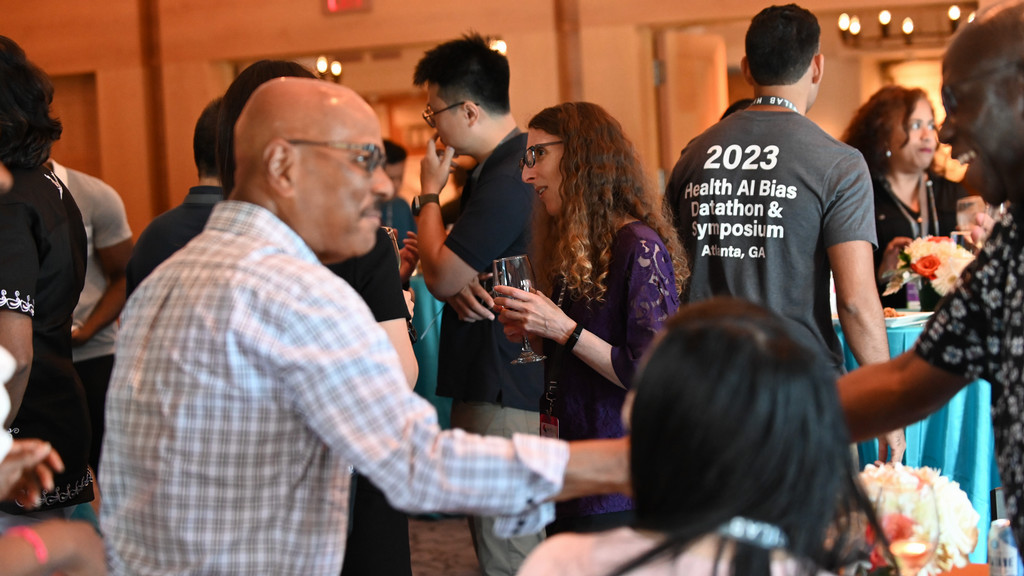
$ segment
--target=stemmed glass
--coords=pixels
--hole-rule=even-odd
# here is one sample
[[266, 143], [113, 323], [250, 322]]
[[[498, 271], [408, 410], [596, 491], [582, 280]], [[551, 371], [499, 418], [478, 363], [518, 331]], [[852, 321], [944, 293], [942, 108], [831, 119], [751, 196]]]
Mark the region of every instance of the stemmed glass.
[[[396, 258], [396, 262], [399, 270], [401, 272], [402, 262], [401, 254], [398, 243], [398, 231], [394, 227], [382, 226], [386, 233], [389, 239]], [[418, 334], [411, 317], [407, 317], [407, 330], [411, 341], [414, 345], [418, 340]]]
[[889, 542], [889, 550], [897, 561], [899, 573], [903, 576], [917, 576], [932, 559], [937, 551], [939, 538], [939, 523], [938, 508], [934, 491], [931, 485], [923, 482], [914, 485], [887, 485], [880, 489], [875, 499], [876, 514]]
[[382, 226], [389, 238], [393, 248], [395, 254], [399, 269], [401, 269], [401, 255], [397, 235], [397, 229], [392, 227], [386, 226]]
[[[533, 270], [528, 255], [520, 255], [497, 259], [493, 261], [493, 282], [495, 286], [501, 285], [517, 288], [530, 292], [535, 284]], [[538, 354], [532, 350], [528, 337], [524, 334], [522, 347], [520, 355], [510, 363], [514, 365], [543, 361], [546, 357]]]

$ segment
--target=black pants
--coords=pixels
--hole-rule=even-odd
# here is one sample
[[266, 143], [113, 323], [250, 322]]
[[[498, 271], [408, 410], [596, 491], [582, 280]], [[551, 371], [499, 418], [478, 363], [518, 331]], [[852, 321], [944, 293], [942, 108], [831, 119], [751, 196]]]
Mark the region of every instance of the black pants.
[[391, 507], [381, 491], [364, 476], [357, 474], [353, 477], [354, 500], [350, 533], [347, 542], [341, 576], [411, 576], [411, 560], [408, 519], [407, 515]]
[[114, 355], [109, 355], [73, 363], [83, 385], [90, 418], [92, 434], [89, 459], [89, 464], [97, 475], [104, 432], [104, 410], [106, 397], [114, 362]]

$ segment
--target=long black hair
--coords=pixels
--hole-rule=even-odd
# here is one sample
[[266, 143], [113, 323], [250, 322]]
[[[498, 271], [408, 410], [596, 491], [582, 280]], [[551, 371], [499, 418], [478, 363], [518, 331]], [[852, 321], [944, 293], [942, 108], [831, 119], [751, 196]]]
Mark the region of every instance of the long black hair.
[[718, 298], [685, 307], [670, 320], [638, 375], [631, 417], [631, 470], [636, 506], [636, 528], [664, 534], [665, 538], [657, 547], [625, 564], [614, 574], [619, 575], [657, 559], [675, 556], [695, 541], [739, 517], [776, 527], [787, 543], [767, 545], [724, 536], [719, 549], [720, 557], [727, 543], [734, 544], [731, 566], [733, 574], [769, 575], [772, 550], [780, 547], [797, 561], [807, 575], [822, 568], [833, 569], [847, 562], [851, 518], [871, 518], [870, 504], [856, 484], [847, 431], [839, 405], [834, 373], [819, 354], [805, 349], [791, 337], [782, 318], [754, 304], [742, 300]]
[[62, 132], [61, 122], [49, 114], [53, 96], [53, 86], [47, 75], [28, 60], [25, 53], [17, 43], [4, 36], [0, 36], [0, 160], [10, 168], [36, 168], [48, 159], [53, 142], [59, 139]]

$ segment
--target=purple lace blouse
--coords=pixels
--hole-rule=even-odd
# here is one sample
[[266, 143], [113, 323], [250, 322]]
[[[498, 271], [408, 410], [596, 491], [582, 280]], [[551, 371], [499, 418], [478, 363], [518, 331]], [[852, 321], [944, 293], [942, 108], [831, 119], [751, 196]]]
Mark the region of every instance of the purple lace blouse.
[[[606, 280], [607, 289], [603, 302], [583, 301], [562, 302], [567, 314], [590, 332], [610, 343], [612, 364], [620, 381], [629, 388], [641, 357], [658, 331], [680, 306], [672, 262], [665, 245], [655, 231], [639, 221], [620, 228], [612, 245], [612, 255]], [[559, 383], [558, 417], [560, 438], [567, 440], [622, 437], [625, 433], [620, 415], [626, 391], [605, 378], [570, 352], [564, 355]], [[582, 516], [629, 510], [633, 508], [632, 500], [622, 494], [575, 499], [557, 504], [557, 516], [562, 517]], [[549, 359], [554, 350], [553, 342], [547, 341], [545, 346]], [[552, 298], [557, 301], [561, 283], [555, 286]]]

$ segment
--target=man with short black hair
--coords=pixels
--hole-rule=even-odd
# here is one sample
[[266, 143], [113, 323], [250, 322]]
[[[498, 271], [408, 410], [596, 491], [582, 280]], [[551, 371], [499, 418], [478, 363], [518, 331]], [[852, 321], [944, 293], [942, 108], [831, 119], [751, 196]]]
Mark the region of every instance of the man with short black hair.
[[[843, 351], [833, 325], [830, 310], [830, 271], [834, 274], [838, 317], [848, 344], [860, 365], [888, 360], [889, 354], [882, 309], [874, 284], [873, 248], [876, 241], [871, 180], [866, 164], [857, 150], [831, 137], [803, 115], [816, 100], [824, 68], [824, 56], [819, 52], [820, 28], [814, 14], [794, 4], [766, 8], [753, 18], [745, 38], [746, 52], [741, 64], [745, 78], [754, 88], [755, 98], [749, 107], [728, 116], [692, 140], [682, 152], [667, 186], [666, 197], [693, 270], [684, 297], [689, 303], [718, 295], [741, 297], [770, 308], [790, 320], [795, 337], [806, 346], [826, 353], [837, 374], [845, 372]], [[903, 450], [902, 432], [892, 433], [893, 460], [900, 461]], [[886, 454], [885, 438], [879, 454]]]
[[[491, 271], [493, 259], [528, 253], [535, 192], [522, 181], [518, 163], [525, 149], [526, 135], [519, 130], [509, 109], [509, 64], [505, 56], [491, 49], [487, 40], [475, 33], [434, 47], [417, 64], [413, 83], [427, 87], [427, 105], [423, 115], [429, 126], [436, 129], [445, 150], [440, 156], [432, 140], [421, 164], [421, 194], [413, 201], [413, 212], [417, 219], [421, 268], [427, 286], [435, 297], [446, 302], [442, 316], [438, 371], [438, 395], [453, 398], [452, 425], [471, 432], [510, 436], [516, 432], [539, 434], [538, 406], [543, 384], [543, 363], [512, 365], [522, 345], [508, 340], [492, 312], [493, 299], [477, 278]], [[504, 541], [494, 537], [490, 518], [472, 518], [471, 523], [477, 553], [484, 575], [514, 575], [527, 554], [542, 540], [540, 535]], [[462, 192], [460, 214], [450, 232], [446, 234], [437, 197], [446, 184], [455, 154], [468, 155], [478, 162]]]
[[206, 106], [199, 117], [194, 130], [193, 145], [194, 158], [199, 180], [198, 185], [190, 188], [189, 193], [181, 204], [153, 219], [140, 235], [127, 266], [127, 296], [131, 294], [146, 277], [160, 264], [202, 231], [214, 207], [223, 197], [216, 156], [216, 131], [221, 102], [219, 96]]

